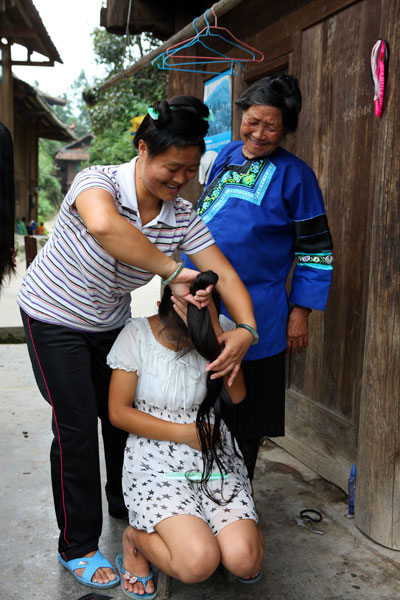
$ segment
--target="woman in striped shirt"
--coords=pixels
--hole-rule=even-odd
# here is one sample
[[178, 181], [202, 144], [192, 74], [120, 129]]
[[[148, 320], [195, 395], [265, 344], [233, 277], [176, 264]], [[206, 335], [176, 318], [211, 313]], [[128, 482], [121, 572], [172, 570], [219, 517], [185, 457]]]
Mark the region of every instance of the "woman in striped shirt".
[[233, 319], [244, 326], [221, 335], [220, 340], [225, 346], [220, 356], [208, 367], [217, 377], [229, 374], [232, 383], [246, 351], [257, 335], [251, 299], [236, 272], [218, 249], [207, 227], [191, 207], [179, 194], [184, 185], [196, 176], [210, 117], [208, 108], [198, 99], [187, 96], [156, 103], [150, 108], [135, 137], [138, 157], [123, 165], [90, 167], [77, 175], [63, 202], [53, 234], [26, 273], [18, 298], [33, 368], [39, 389], [52, 408], [54, 438], [51, 450], [52, 485], [59, 530], [59, 560], [80, 582], [91, 587], [107, 588], [118, 584], [119, 579], [111, 565], [98, 550], [102, 521], [97, 422], [101, 418], [107, 476], [106, 491], [109, 513], [117, 518], [127, 516], [121, 489], [121, 474], [126, 434], [109, 423], [107, 401], [110, 371], [106, 364], [106, 356], [130, 313], [130, 292], [145, 284], [157, 273], [171, 286], [175, 295], [201, 306], [207, 304], [210, 290], [191, 297], [189, 287], [198, 272], [183, 268], [170, 257], [177, 248], [186, 253], [201, 272], [211, 268], [220, 275], [217, 288]]

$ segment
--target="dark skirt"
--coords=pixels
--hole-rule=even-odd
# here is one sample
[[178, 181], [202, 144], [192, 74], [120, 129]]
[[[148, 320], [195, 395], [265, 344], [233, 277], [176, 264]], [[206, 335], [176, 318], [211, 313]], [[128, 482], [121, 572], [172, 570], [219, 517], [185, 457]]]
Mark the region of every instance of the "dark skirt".
[[259, 438], [264, 436], [275, 437], [284, 435], [285, 405], [285, 351], [276, 355], [262, 359], [242, 362], [242, 367], [246, 388], [246, 397], [241, 403], [225, 410], [223, 417], [229, 428], [238, 439], [250, 439]]

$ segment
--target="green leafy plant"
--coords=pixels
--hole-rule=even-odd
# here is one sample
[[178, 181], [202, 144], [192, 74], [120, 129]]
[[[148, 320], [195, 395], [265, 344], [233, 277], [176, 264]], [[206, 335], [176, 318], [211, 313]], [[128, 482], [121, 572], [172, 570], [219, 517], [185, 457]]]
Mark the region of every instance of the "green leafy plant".
[[47, 140], [41, 139], [39, 143], [39, 194], [38, 217], [38, 221], [47, 221], [52, 218], [59, 208], [62, 198], [61, 185], [59, 180], [56, 176], [56, 169], [54, 161], [54, 155], [61, 144], [52, 140]]
[[[91, 146], [89, 164], [116, 164], [129, 161], [135, 154], [129, 130], [131, 126], [130, 120], [134, 117], [145, 114], [149, 105], [156, 100], [166, 98], [167, 74], [156, 69], [149, 65], [134, 75], [103, 91], [94, 92], [95, 103], [87, 108], [91, 124], [91, 129], [96, 137]], [[131, 37], [129, 41], [123, 36], [117, 36], [109, 33], [102, 29], [96, 28], [92, 34], [96, 63], [105, 65], [108, 76], [111, 76], [142, 56], [161, 43], [149, 33]], [[102, 82], [98, 80], [95, 86], [95, 90]]]

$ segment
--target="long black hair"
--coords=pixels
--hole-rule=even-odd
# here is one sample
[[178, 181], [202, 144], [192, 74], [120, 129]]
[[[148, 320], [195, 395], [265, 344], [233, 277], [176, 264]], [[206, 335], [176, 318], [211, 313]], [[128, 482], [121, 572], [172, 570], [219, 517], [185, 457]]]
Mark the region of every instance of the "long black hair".
[[259, 105], [272, 106], [281, 109], [282, 115], [282, 123], [287, 130], [293, 132], [296, 130], [298, 123], [298, 118], [302, 105], [302, 96], [298, 85], [298, 81], [295, 76], [282, 74], [274, 74], [265, 77], [257, 81], [244, 91], [235, 103], [240, 108], [245, 112], [251, 105]]
[[152, 104], [154, 118], [147, 114], [141, 124], [134, 137], [134, 146], [138, 148], [139, 141], [143, 139], [152, 157], [165, 151], [172, 145], [182, 148], [193, 146], [198, 146], [203, 154], [205, 150], [204, 136], [207, 135], [209, 110], [207, 106], [197, 98], [192, 96], [180, 96], [168, 101], [157, 101]]
[[[207, 372], [207, 393], [198, 409], [196, 420], [196, 427], [201, 446], [203, 462], [203, 471], [200, 480], [196, 481], [208, 497], [219, 504], [224, 505], [231, 501], [237, 493], [233, 493], [229, 498], [222, 498], [223, 477], [221, 481], [220, 492], [221, 499], [214, 496], [209, 489], [208, 484], [215, 464], [222, 477], [225, 470], [222, 457], [226, 452], [221, 435], [222, 406], [227, 405], [232, 407], [232, 401], [224, 386], [223, 378], [211, 379], [212, 372]], [[159, 308], [159, 314], [161, 321], [165, 328], [173, 330], [177, 336], [178, 344], [180, 337], [184, 338], [189, 333], [194, 348], [208, 361], [212, 362], [218, 357], [222, 349], [219, 344], [213, 328], [209, 311], [207, 307], [199, 309], [190, 302], [187, 307], [187, 328], [183, 321], [177, 314], [173, 308], [170, 288], [166, 286]], [[211, 270], [198, 274], [191, 287], [191, 292], [194, 296], [198, 290], [205, 289], [210, 285], [216, 285], [219, 276]], [[219, 295], [213, 291], [213, 297], [219, 313]], [[232, 446], [236, 452], [234, 442]]]
[[0, 122], [0, 290], [5, 277], [15, 271], [14, 260], [14, 238], [15, 216], [15, 200], [14, 177], [14, 155], [13, 144], [10, 131]]

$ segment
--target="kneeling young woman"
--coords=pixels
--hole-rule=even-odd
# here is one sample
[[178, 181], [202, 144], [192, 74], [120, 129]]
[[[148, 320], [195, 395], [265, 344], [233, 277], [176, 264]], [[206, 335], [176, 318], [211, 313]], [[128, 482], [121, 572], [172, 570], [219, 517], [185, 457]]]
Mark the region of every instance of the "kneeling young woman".
[[[200, 310], [191, 304], [184, 307], [178, 300], [174, 311], [170, 288], [166, 287], [157, 316], [130, 320], [117, 339], [108, 357], [108, 363], [113, 370], [110, 387], [109, 402], [110, 419], [113, 424], [129, 432], [124, 461], [123, 482], [125, 502], [129, 511], [130, 524], [123, 536], [123, 555], [116, 557], [124, 591], [132, 597], [155, 597], [150, 562], [168, 574], [187, 583], [199, 582], [210, 576], [221, 562], [230, 571], [246, 582], [258, 580], [263, 556], [263, 535], [257, 524], [257, 517], [246, 468], [240, 451], [221, 418], [222, 406], [239, 403], [246, 395], [241, 371], [231, 386], [206, 372], [207, 361], [214, 361], [221, 351], [217, 338], [223, 332], [214, 303]], [[217, 282], [216, 274], [209, 271], [199, 275], [191, 288], [192, 294]], [[224, 316], [222, 324], [233, 324]]]

